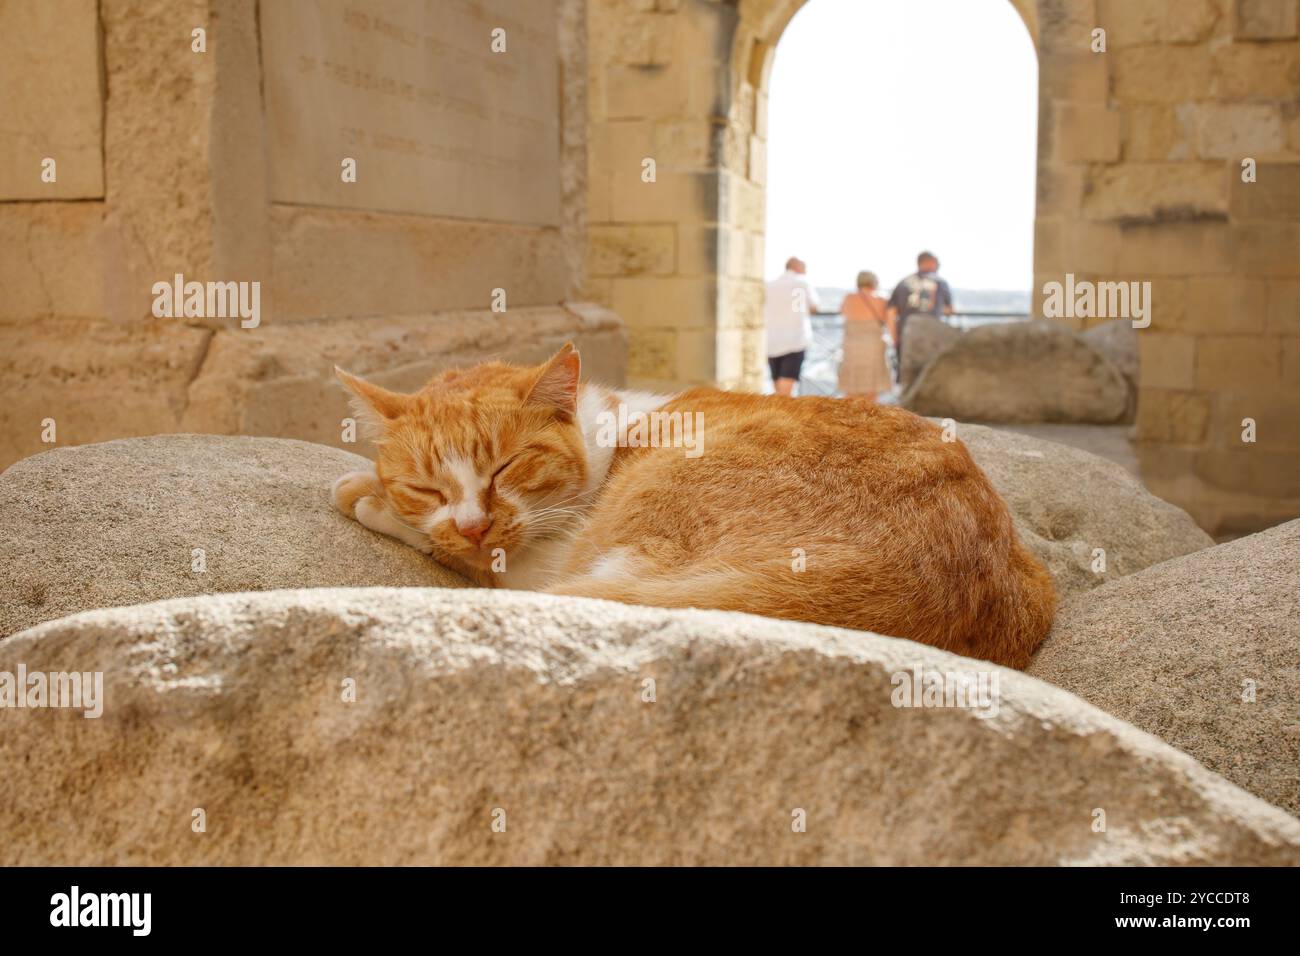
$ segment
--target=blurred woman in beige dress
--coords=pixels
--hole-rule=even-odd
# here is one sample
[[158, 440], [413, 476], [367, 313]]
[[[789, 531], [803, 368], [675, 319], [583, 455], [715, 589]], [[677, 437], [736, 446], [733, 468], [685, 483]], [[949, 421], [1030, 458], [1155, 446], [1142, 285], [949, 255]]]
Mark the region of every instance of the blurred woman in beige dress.
[[895, 334], [888, 315], [888, 302], [876, 294], [879, 283], [874, 273], [860, 272], [857, 280], [858, 292], [845, 297], [841, 309], [844, 320], [844, 335], [843, 354], [839, 374], [839, 389], [847, 397], [860, 397], [874, 401], [879, 393], [887, 392], [894, 386], [886, 360], [882, 330], [889, 325], [891, 337]]

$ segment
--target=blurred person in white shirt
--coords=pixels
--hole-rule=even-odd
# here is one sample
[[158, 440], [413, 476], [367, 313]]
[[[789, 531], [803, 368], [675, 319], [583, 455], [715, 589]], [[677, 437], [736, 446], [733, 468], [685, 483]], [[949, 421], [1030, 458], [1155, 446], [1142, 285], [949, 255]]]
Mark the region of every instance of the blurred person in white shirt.
[[815, 292], [806, 279], [806, 264], [795, 256], [787, 261], [783, 275], [766, 284], [765, 318], [769, 366], [776, 394], [791, 396], [799, 379], [805, 354], [811, 339], [810, 313], [820, 312], [820, 307]]

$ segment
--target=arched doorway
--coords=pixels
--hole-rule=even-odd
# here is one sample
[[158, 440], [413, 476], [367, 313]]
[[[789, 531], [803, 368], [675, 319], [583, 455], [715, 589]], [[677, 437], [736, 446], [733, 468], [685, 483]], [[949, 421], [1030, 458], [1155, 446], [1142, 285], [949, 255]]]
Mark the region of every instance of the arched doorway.
[[[807, 0], [657, 0], [632, 8], [620, 3], [587, 3], [589, 100], [587, 208], [588, 247], [583, 295], [615, 310], [626, 323], [629, 341], [628, 380], [647, 389], [671, 389], [693, 384], [756, 389], [763, 383], [764, 349], [762, 329], [768, 89], [775, 48], [788, 23]], [[1040, 113], [1052, 96], [1075, 97], [1097, 77], [1105, 87], [1105, 65], [1056, 54], [1054, 76], [1039, 72]], [[1022, 15], [1032, 37], [1037, 31], [1034, 0], [1006, 0]], [[1043, 214], [1044, 135], [1040, 118], [1038, 215]], [[1048, 82], [1072, 87], [1048, 94]]]
[[[937, 251], [960, 313], [953, 320], [964, 326], [1027, 316], [1031, 303], [1037, 135], [1037, 55], [1024, 22], [1007, 0], [913, 0], [909, 3], [808, 0], [784, 29], [766, 78], [767, 130], [765, 141], [765, 277], [778, 276], [790, 254], [805, 260], [824, 309], [835, 310], [861, 269], [877, 274], [885, 297], [899, 280], [913, 271], [918, 250]], [[814, 342], [804, 366], [805, 392], [833, 394], [841, 325], [835, 317], [814, 320]]]

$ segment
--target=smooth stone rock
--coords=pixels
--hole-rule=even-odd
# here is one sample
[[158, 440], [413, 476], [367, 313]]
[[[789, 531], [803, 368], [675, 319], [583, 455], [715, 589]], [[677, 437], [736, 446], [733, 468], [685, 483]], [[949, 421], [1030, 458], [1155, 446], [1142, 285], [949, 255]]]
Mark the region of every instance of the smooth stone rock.
[[1028, 673], [1074, 692], [1107, 712], [1157, 736], [1259, 797], [1300, 815], [1300, 727], [1297, 723], [1297, 691], [1300, 675], [1300, 519], [1267, 531], [1159, 564], [1062, 605], [1050, 635], [1029, 666]]
[[1114, 319], [1083, 331], [1080, 336], [1084, 341], [1112, 362], [1123, 374], [1128, 386], [1128, 403], [1123, 420], [1129, 422], [1135, 420], [1140, 361], [1137, 334], [1130, 319]]
[[[1021, 539], [1044, 562], [1056, 581], [1059, 596], [1064, 598], [1169, 559], [1213, 546], [1213, 539], [1195, 524], [1187, 513], [1150, 493], [1120, 464], [1070, 446], [985, 426], [957, 423], [955, 433], [1007, 503]], [[1099, 562], [1098, 549], [1104, 550], [1104, 566]]]
[[1039, 320], [982, 326], [966, 332], [929, 363], [901, 400], [904, 406], [924, 415], [985, 422], [1058, 422], [1111, 423], [1123, 418], [1128, 404], [1128, 386], [1120, 369], [1073, 332], [1051, 321]]
[[[370, 531], [335, 511], [328, 500], [332, 482], [340, 475], [368, 464], [359, 455], [294, 440], [215, 436], [178, 435], [131, 439], [50, 451], [21, 461], [0, 474], [0, 567], [7, 569], [0, 599], [0, 637], [75, 612], [206, 593], [320, 586], [464, 586], [464, 579], [412, 549]], [[203, 572], [195, 572], [195, 549], [202, 549]]]
[[[1300, 822], [1204, 769], [1184, 754], [1049, 684], [913, 643], [862, 633], [719, 612], [668, 611], [518, 592], [434, 589], [324, 589], [199, 597], [90, 613], [46, 624], [0, 643], [0, 669], [102, 671], [105, 704], [98, 720], [70, 710], [9, 711], [0, 740], [0, 765], [35, 768], [2, 778], [0, 865], [152, 865], [413, 864], [729, 865], [1300, 864]], [[998, 678], [997, 709], [895, 707], [893, 698], [914, 668]], [[204, 810], [206, 832], [192, 831], [194, 809]]]
[[1112, 362], [1121, 372], [1130, 383], [1136, 386], [1139, 372], [1139, 361], [1138, 332], [1133, 327], [1131, 319], [1114, 319], [1085, 330], [1079, 335], [1084, 341]]
[[930, 315], [918, 314], [908, 318], [905, 324], [904, 343], [900, 358], [900, 385], [905, 388], [915, 381], [923, 369], [937, 356], [962, 337], [963, 332]]

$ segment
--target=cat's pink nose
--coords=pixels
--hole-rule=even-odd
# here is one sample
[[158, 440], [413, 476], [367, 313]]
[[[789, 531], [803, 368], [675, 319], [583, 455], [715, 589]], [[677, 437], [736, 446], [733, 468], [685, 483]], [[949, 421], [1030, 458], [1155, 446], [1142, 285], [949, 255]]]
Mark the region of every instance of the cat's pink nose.
[[493, 518], [484, 515], [466, 522], [457, 520], [456, 525], [458, 532], [476, 545], [481, 545], [483, 539], [493, 523]]

